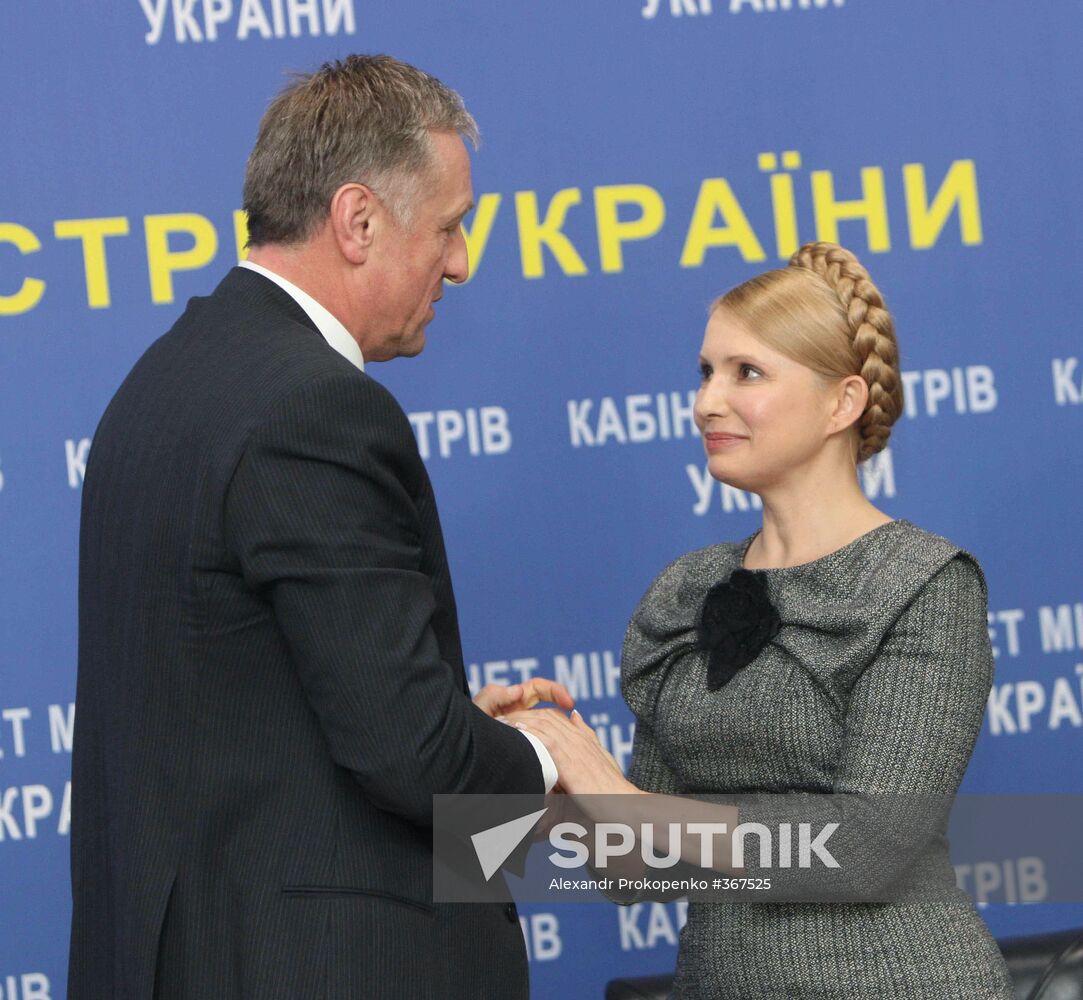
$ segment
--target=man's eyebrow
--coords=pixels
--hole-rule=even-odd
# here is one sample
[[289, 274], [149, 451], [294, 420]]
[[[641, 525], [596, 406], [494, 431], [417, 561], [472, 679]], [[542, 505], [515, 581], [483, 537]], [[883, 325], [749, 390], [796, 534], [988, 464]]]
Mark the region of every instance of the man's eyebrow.
[[461, 222], [464, 217], [476, 206], [476, 202], [472, 199], [467, 206], [462, 211], [451, 217], [452, 221], [457, 220]]

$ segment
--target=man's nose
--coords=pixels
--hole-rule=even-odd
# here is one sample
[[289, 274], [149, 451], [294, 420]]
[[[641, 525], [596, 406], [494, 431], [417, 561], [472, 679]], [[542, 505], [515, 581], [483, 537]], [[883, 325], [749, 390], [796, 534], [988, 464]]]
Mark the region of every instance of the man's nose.
[[469, 276], [469, 257], [464, 233], [460, 225], [453, 236], [443, 276], [449, 281], [458, 284], [466, 281]]

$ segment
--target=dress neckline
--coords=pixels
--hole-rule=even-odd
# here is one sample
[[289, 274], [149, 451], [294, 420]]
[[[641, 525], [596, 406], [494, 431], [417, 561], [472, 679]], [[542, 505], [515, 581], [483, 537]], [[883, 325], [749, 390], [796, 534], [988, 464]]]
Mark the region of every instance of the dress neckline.
[[761, 531], [757, 531], [740, 543], [738, 551], [738, 567], [752, 573], [777, 574], [814, 568], [832, 562], [884, 530], [897, 525], [907, 525], [911, 523], [904, 519], [892, 519], [873, 528], [844, 545], [814, 560], [791, 566], [759, 568], [745, 568], [744, 559], [748, 549]]

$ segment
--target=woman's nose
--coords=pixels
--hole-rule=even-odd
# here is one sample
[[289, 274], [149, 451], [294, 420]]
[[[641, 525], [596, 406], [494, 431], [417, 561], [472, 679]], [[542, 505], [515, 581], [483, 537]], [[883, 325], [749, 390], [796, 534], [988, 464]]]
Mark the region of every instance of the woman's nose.
[[722, 416], [728, 413], [730, 408], [725, 387], [721, 379], [715, 377], [708, 380], [702, 384], [696, 398], [694, 409], [697, 420], [701, 422], [712, 416]]

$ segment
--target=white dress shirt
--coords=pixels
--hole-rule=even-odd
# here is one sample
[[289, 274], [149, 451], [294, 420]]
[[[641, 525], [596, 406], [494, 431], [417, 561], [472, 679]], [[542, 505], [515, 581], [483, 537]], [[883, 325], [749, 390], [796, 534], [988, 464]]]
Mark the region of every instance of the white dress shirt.
[[292, 297], [310, 318], [329, 345], [359, 369], [364, 371], [364, 359], [360, 346], [338, 319], [319, 303], [305, 292], [281, 276], [258, 264], [245, 260], [239, 266], [257, 272], [283, 289]]
[[[294, 299], [310, 319], [328, 344], [360, 370], [364, 372], [364, 359], [360, 346], [338, 319], [308, 294], [281, 276], [263, 266], [247, 260], [238, 265], [260, 274], [280, 287]], [[530, 733], [519, 729], [533, 747], [537, 755], [542, 769], [546, 792], [551, 791], [558, 779], [557, 769], [548, 750], [539, 738]]]

